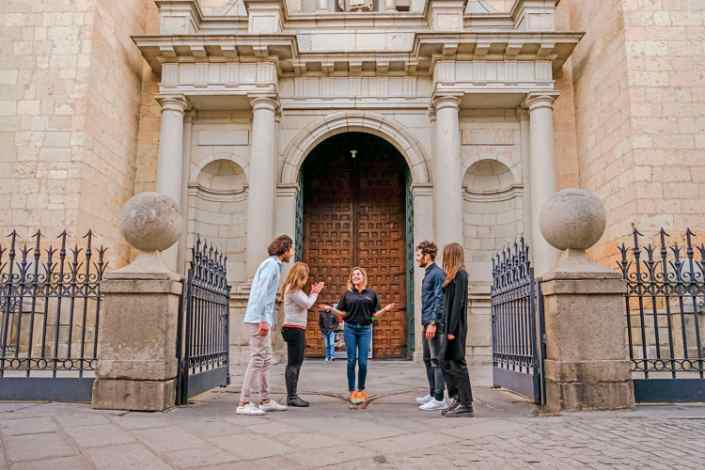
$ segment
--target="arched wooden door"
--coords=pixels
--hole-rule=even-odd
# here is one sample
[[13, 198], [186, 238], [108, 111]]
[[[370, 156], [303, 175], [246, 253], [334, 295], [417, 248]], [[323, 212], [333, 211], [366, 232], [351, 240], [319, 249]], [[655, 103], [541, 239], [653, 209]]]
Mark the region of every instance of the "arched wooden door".
[[[337, 302], [347, 288], [347, 279], [352, 266], [366, 267], [369, 277], [369, 287], [377, 292], [382, 305], [393, 302], [400, 307], [375, 322], [373, 334], [373, 358], [401, 358], [407, 356], [407, 301], [405, 207], [406, 163], [393, 146], [380, 138], [364, 133], [347, 133], [328, 139], [315, 148], [304, 164], [303, 171], [304, 194], [303, 201], [303, 260], [309, 264], [313, 280], [324, 280], [326, 287], [320, 298], [320, 302], [332, 304]], [[312, 310], [309, 314], [309, 324], [306, 335], [308, 357], [323, 357], [323, 342], [318, 326], [318, 311]]]

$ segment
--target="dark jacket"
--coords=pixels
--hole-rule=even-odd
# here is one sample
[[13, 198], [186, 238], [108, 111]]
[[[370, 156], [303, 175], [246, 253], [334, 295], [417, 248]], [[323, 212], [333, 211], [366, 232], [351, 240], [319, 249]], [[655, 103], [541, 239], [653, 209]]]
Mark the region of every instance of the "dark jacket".
[[425, 274], [423, 279], [421, 292], [422, 308], [421, 322], [424, 327], [434, 321], [439, 324], [442, 315], [443, 299], [443, 283], [445, 279], [445, 272], [435, 263], [433, 263], [425, 269]]
[[460, 354], [464, 355], [467, 333], [467, 309], [468, 287], [468, 273], [464, 270], [460, 270], [456, 275], [452, 282], [443, 288], [444, 296], [442, 325], [444, 335], [455, 335], [455, 340], [449, 343], [449, 347], [454, 342], [456, 347], [452, 348]]
[[319, 315], [319, 327], [322, 333], [327, 334], [331, 332], [336, 330], [338, 326], [338, 320], [337, 316], [333, 313], [329, 311], [325, 310], [320, 310]]

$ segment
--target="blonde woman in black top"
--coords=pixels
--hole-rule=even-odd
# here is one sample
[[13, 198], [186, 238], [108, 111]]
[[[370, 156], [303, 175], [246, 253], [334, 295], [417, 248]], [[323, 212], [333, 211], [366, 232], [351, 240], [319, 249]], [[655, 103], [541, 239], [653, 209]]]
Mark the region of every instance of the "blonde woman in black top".
[[[335, 309], [328, 305], [320, 305], [324, 309], [329, 309], [344, 320], [344, 336], [347, 353], [347, 377], [351, 403], [361, 403], [367, 400], [368, 395], [365, 390], [367, 370], [367, 363], [372, 333], [371, 325], [374, 319], [394, 309], [394, 304], [390, 304], [380, 309], [378, 296], [373, 290], [367, 287], [367, 272], [362, 268], [356, 267], [351, 270], [348, 286], [348, 290], [342, 296]], [[357, 386], [355, 379], [355, 372], [356, 364], [358, 365]]]

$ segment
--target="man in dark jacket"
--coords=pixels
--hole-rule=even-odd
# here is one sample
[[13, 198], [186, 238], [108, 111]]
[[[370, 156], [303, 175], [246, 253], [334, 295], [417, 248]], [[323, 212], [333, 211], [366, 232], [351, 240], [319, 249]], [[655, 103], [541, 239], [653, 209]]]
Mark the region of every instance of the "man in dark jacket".
[[326, 309], [321, 309], [319, 313], [319, 328], [324, 339], [325, 357], [325, 362], [333, 361], [335, 358], [335, 333], [338, 327], [338, 318], [334, 313]]
[[443, 304], [443, 284], [445, 277], [443, 270], [434, 262], [438, 250], [434, 242], [428, 241], [423, 241], [416, 247], [416, 261], [418, 266], [425, 269], [421, 292], [422, 308], [423, 344], [423, 355], [429, 386], [429, 394], [416, 400], [421, 410], [426, 411], [435, 411], [447, 409], [447, 404], [444, 398], [444, 390], [445, 386], [439, 360], [441, 334], [438, 330], [438, 324], [441, 318], [441, 312]]

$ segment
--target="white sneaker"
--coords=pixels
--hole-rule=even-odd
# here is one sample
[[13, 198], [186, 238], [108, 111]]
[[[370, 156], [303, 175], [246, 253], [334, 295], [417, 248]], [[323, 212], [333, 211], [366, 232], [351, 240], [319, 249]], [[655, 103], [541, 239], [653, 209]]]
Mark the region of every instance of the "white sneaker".
[[423, 411], [435, 411], [444, 410], [448, 408], [448, 403], [445, 401], [447, 400], [439, 401], [435, 399], [433, 399], [426, 403], [420, 406], [419, 409]]
[[239, 405], [236, 410], [236, 414], [241, 415], [256, 416], [260, 416], [266, 413], [255, 404], [251, 402], [249, 402], [243, 405]]
[[422, 397], [417, 397], [416, 399], [416, 403], [419, 405], [423, 405], [431, 401], [434, 398], [429, 394], [426, 395]]
[[272, 399], [268, 399], [270, 400], [261, 403], [259, 408], [264, 412], [281, 411], [285, 411], [289, 408], [285, 405], [281, 404]]

